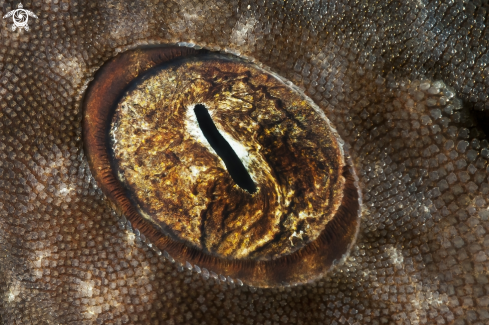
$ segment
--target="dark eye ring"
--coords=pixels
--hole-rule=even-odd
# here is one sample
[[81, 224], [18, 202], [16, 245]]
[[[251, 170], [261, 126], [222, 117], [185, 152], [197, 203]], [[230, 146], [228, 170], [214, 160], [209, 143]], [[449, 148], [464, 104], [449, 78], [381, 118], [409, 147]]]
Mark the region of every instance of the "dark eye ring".
[[[105, 195], [130, 222], [133, 228], [143, 234], [156, 249], [179, 262], [197, 270], [209, 270], [216, 275], [222, 275], [221, 279], [239, 279], [251, 285], [267, 287], [303, 283], [311, 281], [323, 275], [348, 253], [358, 231], [361, 201], [361, 197], [355, 174], [347, 153], [340, 160], [345, 161], [336, 172], [341, 178], [341, 194], [331, 192], [339, 198], [334, 210], [334, 214], [321, 230], [319, 235], [299, 249], [268, 259], [223, 257], [198, 248], [174, 236], [143, 216], [125, 186], [117, 176], [109, 134], [117, 106], [130, 89], [134, 89], [134, 84], [143, 82], [162, 65], [188, 58], [204, 60], [209, 51], [183, 47], [167, 46], [159, 46], [135, 49], [121, 54], [105, 64], [96, 75], [87, 92], [84, 102], [84, 115], [83, 128], [84, 144], [92, 174]], [[227, 85], [229, 76], [225, 75], [221, 84]], [[238, 58], [239, 64], [251, 65], [243, 62]], [[271, 74], [263, 79], [273, 79]], [[202, 107], [194, 105], [194, 111]], [[240, 73], [245, 79], [247, 73]], [[258, 69], [250, 68], [252, 72]]]

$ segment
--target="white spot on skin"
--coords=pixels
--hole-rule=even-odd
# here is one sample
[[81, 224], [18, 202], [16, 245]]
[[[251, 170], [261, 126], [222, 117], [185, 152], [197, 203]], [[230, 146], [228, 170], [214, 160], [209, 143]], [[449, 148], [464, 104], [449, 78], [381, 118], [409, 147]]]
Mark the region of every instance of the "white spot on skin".
[[393, 264], [397, 266], [402, 266], [402, 264], [404, 260], [402, 253], [399, 252], [396, 248], [391, 245], [389, 245], [389, 246], [386, 250], [386, 251], [390, 258]]
[[18, 281], [15, 281], [15, 282], [10, 288], [7, 294], [7, 301], [9, 302], [13, 302], [20, 293], [20, 285]]
[[127, 232], [127, 236], [126, 237], [129, 244], [132, 245], [134, 244], [135, 236], [136, 235], [131, 232]]
[[415, 280], [411, 282], [411, 286], [414, 290], [414, 293], [410, 296], [414, 298], [409, 301], [414, 310], [410, 315], [411, 323], [415, 324], [419, 323], [420, 319], [425, 317], [428, 310], [432, 308], [437, 308], [444, 305], [448, 302], [448, 297], [446, 293], [441, 294], [437, 291], [432, 291], [430, 288], [431, 285], [423, 285], [423, 282]]
[[201, 17], [201, 16], [195, 13], [190, 13], [186, 11], [182, 10], [182, 14], [183, 14], [185, 20], [188, 21], [196, 21], [202, 18]]
[[96, 318], [102, 311], [102, 307], [100, 306], [92, 306], [87, 308], [87, 313], [90, 319], [91, 318]]
[[51, 252], [48, 250], [44, 250], [42, 251], [38, 251], [37, 254], [38, 258], [33, 262], [35, 267], [37, 268], [41, 268], [42, 264], [42, 260], [46, 257], [47, 257], [51, 256]]
[[93, 281], [85, 282], [86, 281], [81, 281], [79, 285], [79, 291], [82, 297], [87, 297], [91, 298], [93, 295], [94, 284]]
[[65, 184], [61, 184], [59, 192], [59, 194], [64, 195], [65, 195], [69, 192], [68, 189], [67, 189]]
[[64, 197], [70, 194], [73, 194], [75, 189], [71, 186], [67, 186], [65, 183], [61, 183], [59, 187], [59, 190], [58, 194]]
[[63, 75], [69, 76], [71, 81], [76, 85], [78, 85], [83, 77], [83, 71], [85, 71], [86, 67], [85, 63], [81, 60], [76, 57], [70, 56], [66, 57], [61, 54], [58, 54], [56, 62], [58, 67], [63, 73]]
[[256, 40], [254, 35], [254, 31], [257, 20], [253, 17], [249, 18], [244, 16], [241, 16], [232, 31], [230, 39], [232, 42], [239, 46], [246, 44], [248, 46], [253, 46]]

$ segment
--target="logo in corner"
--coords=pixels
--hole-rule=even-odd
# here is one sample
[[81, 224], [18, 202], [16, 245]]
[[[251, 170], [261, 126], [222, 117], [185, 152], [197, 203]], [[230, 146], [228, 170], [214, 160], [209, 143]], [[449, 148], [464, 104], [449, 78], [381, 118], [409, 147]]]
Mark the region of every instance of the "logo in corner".
[[19, 2], [18, 8], [9, 12], [5, 15], [3, 17], [4, 19], [12, 16], [13, 17], [13, 21], [12, 30], [15, 31], [17, 27], [18, 29], [22, 28], [22, 27], [27, 31], [29, 30], [28, 21], [28, 17], [30, 16], [34, 18], [38, 18], [34, 13], [28, 10], [24, 9], [23, 10], [23, 5]]

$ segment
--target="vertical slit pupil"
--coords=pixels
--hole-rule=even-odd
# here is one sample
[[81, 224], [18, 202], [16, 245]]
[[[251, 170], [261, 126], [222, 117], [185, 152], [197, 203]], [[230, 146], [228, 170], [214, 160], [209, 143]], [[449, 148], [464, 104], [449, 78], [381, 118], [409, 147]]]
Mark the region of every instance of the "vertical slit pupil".
[[243, 189], [252, 194], [256, 192], [257, 188], [248, 172], [235, 152], [229, 144], [220, 133], [213, 121], [206, 107], [200, 103], [194, 106], [194, 112], [196, 116], [199, 126], [210, 145], [223, 161], [230, 175], [236, 184]]

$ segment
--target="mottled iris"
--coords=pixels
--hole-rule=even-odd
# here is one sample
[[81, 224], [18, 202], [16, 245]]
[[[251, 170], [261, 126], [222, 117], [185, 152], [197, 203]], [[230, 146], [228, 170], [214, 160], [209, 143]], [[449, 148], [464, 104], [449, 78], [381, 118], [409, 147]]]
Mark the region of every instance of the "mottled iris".
[[[115, 111], [110, 132], [117, 174], [141, 213], [176, 239], [181, 240], [215, 255], [226, 258], [268, 260], [294, 252], [317, 238], [327, 224], [334, 216], [342, 200], [344, 181], [342, 174], [344, 159], [337, 135], [322, 112], [311, 102], [277, 78], [254, 65], [233, 60], [228, 57], [207, 56], [171, 63], [139, 81], [136, 86], [125, 94]], [[199, 104], [206, 106], [219, 131], [234, 150], [257, 186], [257, 192], [252, 194], [244, 190], [233, 181], [223, 161], [210, 145], [199, 126], [194, 109]]]
[[[266, 286], [307, 281], [321, 275], [348, 250], [358, 230], [359, 195], [353, 170], [345, 155], [342, 141], [321, 109], [289, 82], [257, 65], [234, 56], [179, 48], [155, 48], [127, 52], [110, 63], [91, 87], [86, 103], [86, 119], [87, 149], [95, 178], [100, 181], [102, 189], [128, 219], [160, 248], [168, 251], [183, 263], [194, 263], [226, 276], [238, 277], [256, 285]], [[162, 57], [158, 50], [168, 56], [163, 60], [154, 60]], [[116, 86], [118, 80], [124, 80], [121, 86]]]

